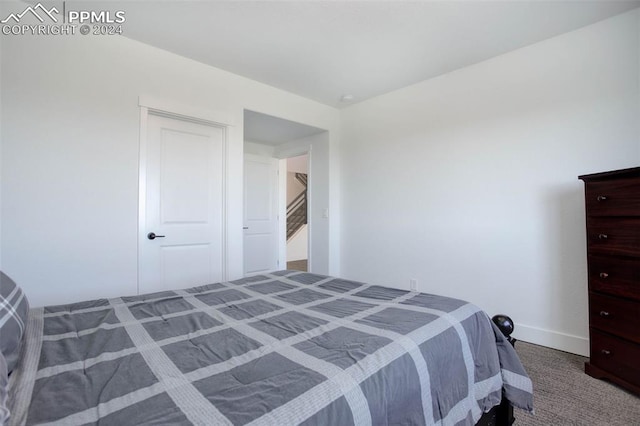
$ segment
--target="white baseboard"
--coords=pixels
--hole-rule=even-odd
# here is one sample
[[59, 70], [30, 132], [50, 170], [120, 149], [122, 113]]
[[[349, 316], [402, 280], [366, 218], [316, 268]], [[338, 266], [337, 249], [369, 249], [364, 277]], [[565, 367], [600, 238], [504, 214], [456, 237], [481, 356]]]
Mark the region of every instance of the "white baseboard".
[[584, 356], [589, 356], [589, 339], [577, 336], [539, 328], [522, 324], [516, 323], [513, 335], [514, 338], [527, 342]]

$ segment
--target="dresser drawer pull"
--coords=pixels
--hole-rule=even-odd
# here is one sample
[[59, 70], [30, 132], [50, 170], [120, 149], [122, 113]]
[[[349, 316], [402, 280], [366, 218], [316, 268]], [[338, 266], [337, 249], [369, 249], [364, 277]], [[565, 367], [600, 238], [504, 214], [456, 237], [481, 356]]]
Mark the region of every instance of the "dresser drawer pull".
[[608, 278], [609, 274], [605, 272], [601, 272], [599, 275], [599, 277], [603, 279]]
[[607, 200], [607, 197], [603, 195], [598, 195], [596, 199], [597, 199], [598, 202], [605, 201]]
[[611, 355], [611, 351], [610, 350], [602, 349], [601, 352], [603, 355], [607, 356]]
[[602, 317], [609, 317], [610, 315], [610, 313], [606, 311], [600, 311], [599, 315]]
[[599, 234], [598, 237], [600, 240], [606, 240], [608, 237], [608, 235], [606, 234]]

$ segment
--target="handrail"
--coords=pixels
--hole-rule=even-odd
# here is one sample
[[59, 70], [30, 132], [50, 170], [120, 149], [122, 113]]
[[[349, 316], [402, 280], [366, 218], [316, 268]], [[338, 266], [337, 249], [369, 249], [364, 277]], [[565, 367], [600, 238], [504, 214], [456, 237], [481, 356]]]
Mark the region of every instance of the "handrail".
[[306, 198], [307, 192], [306, 190], [302, 192], [287, 206], [287, 214], [288, 214], [294, 210], [298, 204], [306, 202]]
[[308, 185], [307, 175], [302, 173], [295, 173], [295, 177], [305, 188], [302, 192], [295, 197], [287, 206], [286, 214], [287, 226], [287, 240], [295, 234], [303, 225], [307, 224], [307, 183]]
[[301, 173], [295, 173], [295, 177], [301, 184], [305, 186], [305, 189], [308, 185], [308, 179], [307, 174]]

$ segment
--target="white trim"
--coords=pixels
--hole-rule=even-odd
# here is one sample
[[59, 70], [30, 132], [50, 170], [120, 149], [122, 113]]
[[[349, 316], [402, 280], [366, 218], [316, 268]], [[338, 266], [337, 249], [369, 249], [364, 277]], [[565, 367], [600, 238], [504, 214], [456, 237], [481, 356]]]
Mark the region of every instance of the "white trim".
[[314, 221], [312, 213], [314, 210], [314, 206], [313, 187], [312, 183], [314, 178], [312, 167], [312, 146], [309, 146], [306, 154], [307, 156], [307, 233], [307, 271], [309, 272], [313, 271], [313, 252], [312, 248], [313, 234], [313, 227]]
[[222, 197], [221, 204], [222, 212], [221, 216], [222, 224], [222, 251], [221, 255], [222, 273], [222, 280], [227, 282], [230, 266], [228, 253], [230, 249], [229, 244], [228, 198], [229, 186], [228, 172], [229, 168], [229, 143], [233, 129], [231, 114], [220, 113], [165, 101], [161, 101], [145, 96], [139, 96], [140, 114], [139, 166], [138, 181], [138, 228], [137, 251], [137, 293], [140, 294], [140, 245], [146, 238], [146, 188], [147, 140], [148, 116], [151, 114], [170, 118], [182, 121], [188, 121], [214, 127], [221, 128], [223, 132], [222, 154], [223, 158], [222, 167]]
[[180, 117], [200, 120], [225, 127], [237, 126], [232, 114], [222, 111], [210, 110], [172, 101], [164, 100], [145, 95], [140, 95], [138, 103], [140, 107], [145, 107], [149, 110], [155, 111], [159, 113], [167, 113], [175, 117]]
[[222, 153], [223, 157], [222, 166], [222, 197], [221, 204], [222, 212], [221, 216], [222, 226], [222, 251], [221, 255], [222, 273], [222, 280], [226, 282], [229, 278], [228, 277], [229, 266], [228, 261], [229, 258], [228, 253], [230, 249], [229, 245], [228, 230], [229, 232], [228, 212], [229, 202], [228, 204], [229, 182], [228, 176], [229, 164], [229, 151], [230, 127], [226, 125], [222, 126], [224, 140], [222, 146]]
[[275, 148], [275, 152], [274, 156], [279, 159], [287, 159], [292, 157], [296, 157], [306, 155], [310, 155], [312, 148], [312, 144], [302, 144], [292, 148], [290, 147], [283, 149], [277, 146]]
[[146, 184], [147, 162], [147, 138], [148, 118], [149, 112], [147, 107], [140, 107], [140, 114], [139, 166], [138, 181], [138, 231], [136, 259], [137, 263], [136, 286], [136, 293], [140, 295], [140, 250], [141, 242], [145, 236], [144, 233], [147, 227], [146, 224]]
[[278, 197], [278, 204], [279, 228], [278, 232], [279, 250], [279, 269], [287, 269], [286, 230], [286, 216], [287, 194], [286, 190], [287, 186], [287, 158], [277, 160], [279, 161]]
[[576, 354], [589, 357], [589, 339], [582, 337], [536, 327], [516, 323], [514, 330], [513, 337], [519, 340]]

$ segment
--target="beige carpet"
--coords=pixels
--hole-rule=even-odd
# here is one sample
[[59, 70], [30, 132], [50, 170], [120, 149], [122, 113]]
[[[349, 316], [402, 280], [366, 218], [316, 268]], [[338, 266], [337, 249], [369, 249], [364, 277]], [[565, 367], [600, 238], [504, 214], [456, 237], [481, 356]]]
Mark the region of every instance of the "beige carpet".
[[592, 378], [584, 373], [584, 363], [587, 358], [523, 342], [516, 342], [516, 349], [525, 367], [533, 382], [535, 415], [530, 415], [520, 410], [515, 409], [516, 425], [599, 425], [640, 426], [640, 398], [610, 383]]

